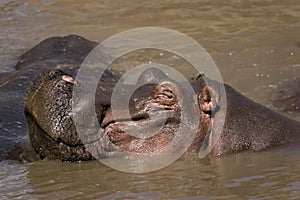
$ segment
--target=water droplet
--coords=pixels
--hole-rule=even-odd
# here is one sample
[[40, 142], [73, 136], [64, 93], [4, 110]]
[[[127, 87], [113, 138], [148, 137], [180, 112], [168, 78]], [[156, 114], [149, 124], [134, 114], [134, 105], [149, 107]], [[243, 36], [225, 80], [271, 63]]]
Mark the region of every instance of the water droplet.
[[274, 85], [270, 84], [269, 87], [272, 88], [277, 89], [277, 85]]

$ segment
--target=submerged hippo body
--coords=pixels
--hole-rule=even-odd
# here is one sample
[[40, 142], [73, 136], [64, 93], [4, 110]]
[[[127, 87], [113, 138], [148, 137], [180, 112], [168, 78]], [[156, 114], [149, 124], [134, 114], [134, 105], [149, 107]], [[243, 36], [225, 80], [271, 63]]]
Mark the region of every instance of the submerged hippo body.
[[215, 155], [222, 155], [224, 154], [238, 152], [249, 149], [249, 150], [258, 151], [271, 148], [272, 147], [297, 141], [300, 142], [300, 123], [275, 112], [247, 98], [229, 86], [225, 84], [226, 93], [227, 107], [225, 123], [221, 135], [213, 149], [212, 153]]
[[[151, 155], [172, 140], [180, 122], [181, 101], [184, 97], [180, 85], [169, 79], [162, 71], [155, 69], [148, 70], [140, 77], [140, 81], [145, 84], [132, 95], [129, 107], [132, 122], [121, 114], [116, 117], [112, 115], [110, 100], [114, 86], [118, 77], [108, 70], [100, 81], [95, 97], [95, 110], [98, 118], [89, 120], [89, 127], [100, 125], [99, 130], [92, 133], [93, 137], [88, 143], [93, 152], [87, 151], [76, 131], [72, 116], [84, 114], [88, 119], [91, 110], [85, 106], [90, 105], [89, 98], [73, 112], [71, 105], [72, 90], [76, 88], [84, 90], [76, 80], [76, 71], [87, 54], [95, 47], [96, 43], [84, 39], [78, 36], [69, 36], [61, 38], [51, 38], [44, 41], [22, 56], [16, 68], [16, 80], [7, 79], [8, 83], [1, 81], [1, 90], [7, 92], [1, 101], [10, 106], [1, 109], [1, 114], [8, 113], [10, 109], [17, 109], [17, 121], [10, 116], [2, 119], [0, 128], [1, 134], [0, 142], [2, 151], [1, 159], [11, 157], [13, 151], [14, 158], [24, 159], [24, 155], [32, 152], [31, 145], [26, 149], [25, 144], [29, 143], [28, 134], [33, 148], [40, 158], [56, 159], [69, 161], [88, 160], [94, 159], [94, 155], [102, 157], [117, 156], [120, 149], [131, 152]], [[218, 117], [226, 115], [225, 124], [216, 143], [212, 148], [212, 155], [220, 155], [248, 150], [258, 151], [291, 142], [299, 141], [300, 123], [282, 116], [252, 101], [225, 84], [226, 96], [218, 94], [217, 88], [221, 85], [213, 81], [203, 82], [206, 77], [200, 76], [190, 82], [195, 91], [197, 101], [194, 102], [200, 113], [198, 131], [188, 151], [197, 153], [204, 142], [206, 146], [212, 145], [209, 138], [211, 123], [214, 119], [214, 125], [218, 126]], [[128, 135], [123, 131], [130, 132], [145, 129], [151, 124], [159, 123], [160, 116], [168, 117], [165, 123], [151, 138], [143, 139]], [[26, 83], [21, 88], [17, 98], [10, 102], [6, 100], [6, 94], [19, 84], [20, 77], [25, 77]], [[227, 112], [223, 113], [217, 108], [226, 105], [218, 104], [223, 97], [227, 99]], [[172, 153], [173, 149], [164, 149], [162, 153]], [[24, 109], [28, 125], [28, 132], [25, 126]], [[124, 91], [131, 88], [133, 86], [124, 84]], [[147, 80], [156, 80], [159, 84], [148, 83]], [[5, 128], [14, 123], [13, 128]], [[17, 126], [22, 126], [18, 132]], [[214, 83], [213, 87], [208, 83]], [[10, 83], [13, 86], [5, 86]]]

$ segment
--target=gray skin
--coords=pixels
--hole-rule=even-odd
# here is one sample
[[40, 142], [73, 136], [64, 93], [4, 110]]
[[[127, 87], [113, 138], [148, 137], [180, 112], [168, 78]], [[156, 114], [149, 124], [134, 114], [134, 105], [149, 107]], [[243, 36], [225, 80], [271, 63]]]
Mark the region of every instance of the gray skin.
[[[67, 161], [89, 160], [94, 159], [94, 155], [102, 157], [117, 156], [121, 148], [131, 152], [142, 153], [151, 155], [154, 150], [159, 149], [165, 145], [173, 138], [180, 123], [181, 101], [184, 97], [180, 87], [184, 87], [184, 83], [180, 85], [167, 78], [164, 73], [156, 69], [150, 69], [141, 76], [139, 82], [146, 84], [140, 88], [132, 95], [129, 107], [132, 121], [121, 114], [116, 118], [113, 117], [110, 106], [111, 94], [118, 77], [108, 70], [100, 80], [95, 97], [96, 118], [89, 119], [88, 127], [96, 127], [96, 123], [101, 125], [98, 130], [91, 129], [93, 137], [88, 143], [82, 141], [77, 132], [72, 119], [73, 115], [81, 115], [88, 118], [93, 108], [87, 98], [85, 103], [77, 106], [77, 113], [71, 110], [71, 95], [74, 88], [84, 89], [74, 78], [77, 70], [84, 58], [97, 44], [78, 36], [48, 38], [23, 55], [16, 67], [16, 71], [0, 81], [1, 99], [2, 105], [7, 105], [0, 108], [1, 114], [0, 132], [1, 136], [0, 143], [0, 159], [8, 158], [29, 161], [42, 158], [55, 159]], [[212, 148], [211, 155], [221, 155], [248, 150], [259, 151], [283, 144], [299, 141], [300, 123], [287, 118], [252, 101], [225, 84], [226, 97], [218, 93], [220, 84], [210, 80], [203, 76], [199, 76], [190, 83], [196, 92], [195, 102], [200, 114], [198, 131], [188, 152], [197, 153], [205, 138], [210, 132], [211, 120], [216, 126], [220, 116], [226, 116], [225, 125], [217, 142]], [[125, 134], [123, 130], [134, 132], [137, 127], [146, 129], [149, 124], [157, 123], [162, 115], [168, 117], [162, 129], [153, 134], [154, 136], [144, 140]], [[221, 113], [222, 101], [222, 97], [227, 99], [227, 113]], [[133, 86], [124, 84], [124, 94]], [[212, 145], [208, 136], [205, 146]], [[89, 146], [93, 154], [85, 149], [84, 144]], [[173, 149], [166, 149], [164, 153], [172, 153]], [[157, 84], [148, 83], [148, 80], [156, 80]], [[25, 124], [24, 111], [28, 125], [28, 132]], [[29, 131], [30, 143], [28, 136]]]
[[0, 140], [0, 160], [7, 159], [11, 159], [25, 161], [25, 162], [37, 159], [33, 152], [28, 135], [26, 119], [24, 113], [24, 104], [29, 88], [32, 87], [33, 81], [37, 79], [52, 70], [59, 69], [71, 74], [75, 74], [86, 55], [97, 45], [97, 43], [89, 41], [80, 36], [72, 35], [64, 37], [52, 37], [43, 41], [24, 54], [16, 65], [15, 71], [3, 73], [0, 74]]
[[227, 107], [225, 125], [219, 139], [213, 149], [212, 154], [219, 155], [238, 152], [246, 150], [259, 151], [276, 146], [300, 141], [300, 123], [296, 121], [292, 120], [261, 105], [252, 101], [241, 94], [228, 85], [225, 84], [227, 103]]

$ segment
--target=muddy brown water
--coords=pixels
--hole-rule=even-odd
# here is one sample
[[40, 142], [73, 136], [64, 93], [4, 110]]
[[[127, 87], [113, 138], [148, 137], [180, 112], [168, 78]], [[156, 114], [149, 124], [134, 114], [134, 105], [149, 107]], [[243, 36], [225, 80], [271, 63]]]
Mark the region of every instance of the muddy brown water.
[[[281, 86], [294, 81], [300, 77], [300, 1], [260, 1], [242, 1], [238, 0], [220, 1], [121, 1], [35, 0], [0, 0], [0, 64], [0, 72], [12, 71], [20, 55], [40, 41], [50, 36], [78, 34], [91, 40], [100, 41], [116, 33], [134, 28], [149, 26], [170, 28], [184, 33], [198, 41], [209, 53], [217, 64], [224, 80], [245, 95], [270, 108], [270, 98]], [[65, 163], [53, 161], [40, 161], [25, 165], [11, 161], [0, 162], [0, 199], [192, 199], [300, 199], [300, 146], [294, 145], [257, 153], [248, 152], [217, 158], [207, 157], [203, 159], [184, 157], [162, 170], [144, 174], [127, 174], [107, 167], [98, 162]], [[296, 113], [284, 113], [289, 117], [300, 121], [300, 116]]]

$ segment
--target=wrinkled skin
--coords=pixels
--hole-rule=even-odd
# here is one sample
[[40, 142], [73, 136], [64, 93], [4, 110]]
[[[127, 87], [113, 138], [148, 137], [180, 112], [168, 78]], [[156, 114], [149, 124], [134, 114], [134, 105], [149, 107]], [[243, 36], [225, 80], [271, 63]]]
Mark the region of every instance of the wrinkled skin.
[[16, 70], [14, 71], [0, 74], [0, 127], [0, 160], [7, 159], [18, 159], [24, 161], [31, 161], [37, 158], [34, 154], [29, 140], [28, 133], [24, 111], [24, 104], [28, 91], [31, 86], [33, 81], [45, 73], [55, 69], [59, 69], [74, 75], [86, 56], [97, 44], [97, 43], [89, 41], [79, 36], [73, 35], [63, 37], [53, 37], [43, 41], [24, 54], [16, 65]]
[[[95, 97], [95, 110], [98, 117], [94, 118], [90, 115], [92, 107], [88, 97], [83, 104], [76, 105], [76, 112], [72, 112], [71, 103], [72, 90], [76, 88], [84, 90], [75, 78], [76, 71], [87, 54], [95, 47], [96, 43], [88, 41], [78, 36], [69, 36], [61, 38], [51, 38], [41, 43], [25, 54], [16, 67], [15, 76], [10, 76], [8, 80], [1, 81], [2, 85], [0, 89], [7, 93], [13, 88], [17, 88], [20, 81], [24, 83], [20, 89], [20, 94], [11, 101], [1, 99], [7, 106], [2, 108], [1, 113], [9, 113], [6, 121], [1, 122], [1, 135], [4, 139], [0, 139], [1, 149], [6, 151], [1, 155], [1, 159], [9, 157], [29, 161], [40, 158], [56, 159], [68, 161], [89, 160], [94, 159], [94, 155], [102, 157], [117, 156], [121, 149], [136, 153], [142, 153], [155, 156], [154, 151], [162, 148], [176, 135], [180, 123], [181, 103], [184, 96], [181, 89], [185, 83], [179, 85], [166, 77], [164, 73], [156, 69], [150, 69], [141, 76], [139, 82], [144, 83], [132, 96], [129, 106], [131, 119], [122, 114], [122, 109], [117, 117], [112, 116], [110, 101], [114, 85], [119, 78], [108, 70], [100, 80]], [[205, 137], [210, 133], [210, 126], [213, 119], [215, 125], [219, 116], [226, 115], [225, 123], [220, 136], [212, 150], [211, 155], [221, 155], [248, 150], [259, 151], [283, 144], [299, 141], [300, 123], [282, 116], [252, 101], [225, 84], [226, 97], [219, 94], [219, 84], [203, 76], [199, 76], [191, 82], [196, 95], [194, 104], [199, 108], [199, 125], [197, 133], [187, 152], [198, 153]], [[89, 124], [82, 123], [91, 129], [92, 139], [86, 143], [93, 154], [87, 150], [77, 132], [72, 119], [73, 115], [83, 115]], [[149, 126], [160, 122], [159, 117], [163, 116], [167, 118], [161, 129], [155, 130], [151, 137], [139, 138], [124, 133], [145, 129]], [[23, 128], [18, 133], [16, 125], [24, 125], [23, 109], [25, 113], [32, 147], [28, 144], [27, 132]], [[227, 101], [227, 113], [220, 113], [221, 101], [225, 97]], [[176, 150], [173, 148], [165, 149], [157, 153], [171, 153]], [[10, 113], [15, 109], [18, 114], [14, 120]], [[124, 95], [132, 86], [124, 84]], [[14, 123], [13, 128], [3, 128]], [[211, 145], [210, 140], [206, 140], [205, 145]], [[159, 84], [152, 84], [150, 80], [155, 80]], [[96, 124], [100, 124], [99, 129], [95, 131]], [[19, 136], [23, 139], [16, 140]], [[34, 84], [30, 83], [34, 78]], [[32, 148], [38, 155], [34, 154]], [[17, 106], [14, 102], [18, 102]]]

